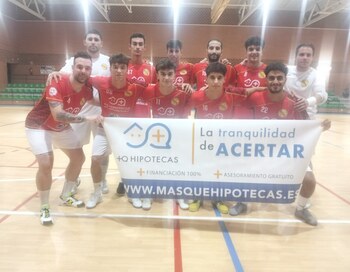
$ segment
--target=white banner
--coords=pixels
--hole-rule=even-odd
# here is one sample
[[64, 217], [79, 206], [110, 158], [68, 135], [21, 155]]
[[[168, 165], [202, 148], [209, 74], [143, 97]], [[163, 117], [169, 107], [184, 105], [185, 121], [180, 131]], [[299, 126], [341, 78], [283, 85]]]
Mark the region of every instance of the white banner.
[[201, 199], [231, 201], [282, 203], [290, 203], [294, 201], [316, 145], [322, 129], [319, 121], [311, 120], [241, 120], [189, 119], [105, 118], [104, 125], [105, 130], [129, 197]]

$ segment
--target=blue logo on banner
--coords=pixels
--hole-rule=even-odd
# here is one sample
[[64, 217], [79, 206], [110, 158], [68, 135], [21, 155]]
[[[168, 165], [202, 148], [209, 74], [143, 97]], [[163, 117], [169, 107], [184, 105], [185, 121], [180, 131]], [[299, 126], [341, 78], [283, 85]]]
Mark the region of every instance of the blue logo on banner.
[[170, 149], [171, 133], [170, 129], [165, 125], [161, 123], [155, 123], [151, 125], [146, 129], [142, 128], [139, 124], [135, 123], [123, 132], [126, 135], [128, 135], [129, 140], [127, 143], [128, 146], [132, 148], [138, 148], [142, 147], [148, 143], [152, 147], [158, 149]]

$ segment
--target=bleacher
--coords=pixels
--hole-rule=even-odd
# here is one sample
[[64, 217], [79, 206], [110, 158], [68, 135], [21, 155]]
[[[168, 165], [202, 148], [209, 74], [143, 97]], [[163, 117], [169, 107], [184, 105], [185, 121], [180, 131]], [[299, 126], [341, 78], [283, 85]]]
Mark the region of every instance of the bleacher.
[[318, 112], [323, 113], [350, 113], [350, 99], [337, 96], [333, 92], [329, 91], [328, 93], [328, 97], [327, 102], [323, 104], [318, 106]]
[[45, 85], [42, 83], [13, 83], [7, 85], [6, 89], [0, 92], [0, 104], [10, 105], [14, 104], [33, 105], [42, 95]]

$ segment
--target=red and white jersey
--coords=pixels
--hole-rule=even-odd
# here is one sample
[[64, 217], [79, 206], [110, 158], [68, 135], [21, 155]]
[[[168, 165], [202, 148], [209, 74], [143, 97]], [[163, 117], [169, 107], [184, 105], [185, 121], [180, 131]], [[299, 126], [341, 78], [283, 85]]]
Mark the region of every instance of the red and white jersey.
[[188, 116], [185, 112], [185, 107], [191, 95], [186, 93], [179, 88], [177, 88], [171, 93], [167, 95], [162, 94], [159, 89], [159, 84], [150, 84], [146, 89], [144, 96], [144, 98], [151, 106], [153, 118], [184, 118]]
[[174, 83], [177, 85], [181, 85], [184, 83], [191, 83], [192, 76], [193, 64], [189, 63], [179, 63], [176, 68], [176, 75]]
[[151, 65], [147, 63], [138, 64], [134, 64], [130, 62], [129, 61], [127, 76], [128, 81], [131, 83], [136, 83], [140, 85], [146, 86], [149, 84], [158, 82], [157, 81], [156, 74], [154, 66]]
[[145, 87], [138, 84], [132, 84], [128, 82], [123, 88], [119, 89], [115, 88], [112, 84], [111, 77], [93, 77], [91, 79], [92, 83], [99, 93], [101, 109], [102, 109], [102, 116], [107, 117], [135, 117], [135, 106], [138, 99], [142, 98], [145, 88]]
[[[193, 68], [192, 79], [192, 84], [196, 84], [196, 89], [199, 90], [205, 86], [206, 86], [206, 80], [207, 76], [205, 71], [208, 65], [208, 62], [204, 62], [202, 63], [198, 63], [194, 64]], [[224, 87], [226, 87], [230, 85], [234, 85], [235, 79], [234, 71], [232, 66], [230, 65], [226, 65], [227, 71], [225, 77], [225, 82]]]
[[294, 109], [295, 101], [289, 96], [285, 92], [283, 99], [277, 102], [269, 100], [269, 91], [259, 92], [254, 93], [247, 98], [244, 103], [253, 111], [254, 119], [277, 119], [296, 120], [300, 120], [307, 119], [307, 112], [301, 113]]
[[[254, 67], [240, 64], [234, 65], [234, 70], [236, 81], [235, 86], [240, 87], [246, 88], [261, 87], [266, 87], [267, 85], [266, 76], [264, 72], [266, 65], [262, 64], [258, 67]], [[234, 118], [247, 119], [253, 118], [252, 112], [249, 110], [239, 105], [234, 108]]]
[[79, 92], [74, 91], [68, 76], [65, 76], [57, 83], [53, 81], [51, 85], [47, 86], [41, 98], [31, 111], [29, 113], [26, 118], [25, 125], [27, 128], [38, 129], [42, 129], [56, 131], [62, 131], [66, 129], [70, 126], [69, 123], [55, 121], [51, 113], [48, 101], [55, 101], [59, 102], [63, 104], [63, 110], [72, 114], [78, 114], [85, 103], [89, 100], [93, 100], [92, 86], [88, 85], [84, 85]]

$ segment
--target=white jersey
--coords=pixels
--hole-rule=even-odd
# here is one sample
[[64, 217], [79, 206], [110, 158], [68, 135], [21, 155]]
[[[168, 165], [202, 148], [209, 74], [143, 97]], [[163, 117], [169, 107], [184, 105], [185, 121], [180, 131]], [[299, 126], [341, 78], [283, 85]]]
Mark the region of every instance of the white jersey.
[[[305, 72], [298, 72], [296, 66], [288, 66], [288, 71], [287, 80], [285, 86], [286, 91], [290, 93], [294, 93], [296, 96], [301, 97], [307, 99], [310, 97], [318, 95], [322, 98], [321, 104], [325, 103], [328, 97], [328, 95], [326, 91], [325, 80], [317, 71], [317, 70], [311, 67]], [[314, 119], [317, 112], [317, 105], [313, 105], [306, 108], [309, 115], [310, 119]]]
[[[92, 59], [92, 69], [91, 76], [110, 76], [110, 70], [109, 57], [103, 54], [99, 54], [99, 58]], [[88, 122], [81, 123], [71, 123], [72, 128], [76, 131], [80, 140], [83, 144], [88, 144], [90, 140], [90, 136], [91, 130], [95, 136], [97, 128], [97, 124], [92, 124]], [[79, 114], [80, 115], [88, 115], [92, 116], [101, 114], [101, 107], [89, 104], [90, 103], [85, 103]], [[60, 72], [68, 73], [72, 73], [72, 68], [74, 57], [69, 58], [71, 59], [66, 60], [65, 66], [61, 68]], [[98, 99], [98, 92], [94, 87], [93, 94], [95, 99]]]

